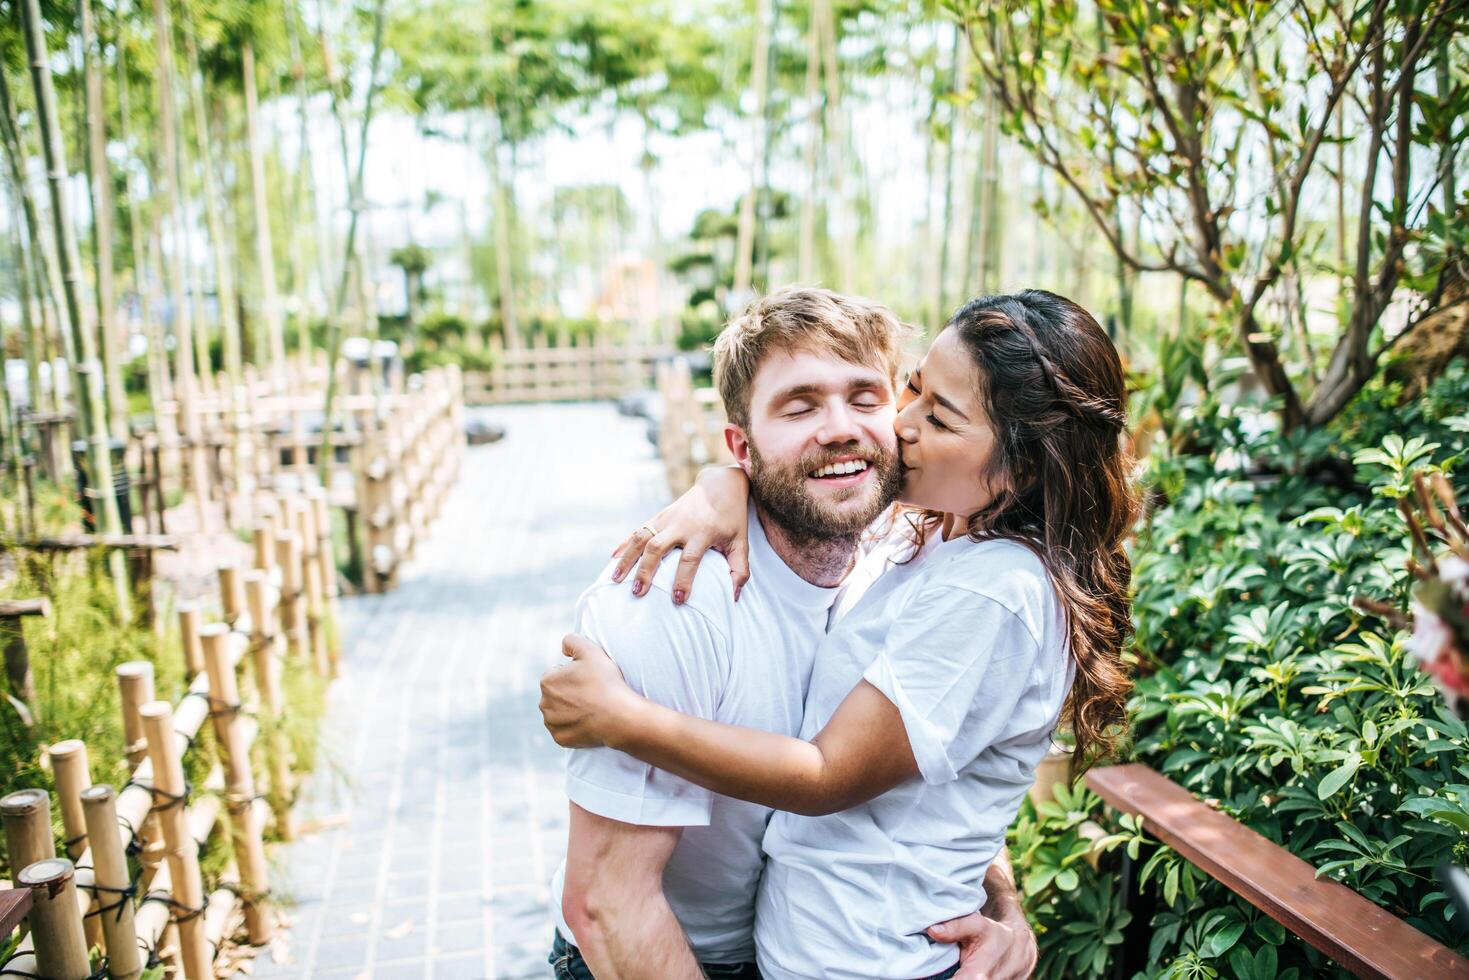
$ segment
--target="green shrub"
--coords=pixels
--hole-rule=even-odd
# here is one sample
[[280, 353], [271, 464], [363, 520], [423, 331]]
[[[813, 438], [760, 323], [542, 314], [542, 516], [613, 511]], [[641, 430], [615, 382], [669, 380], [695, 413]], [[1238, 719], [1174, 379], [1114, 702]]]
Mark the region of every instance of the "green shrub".
[[[1459, 363], [1415, 403], [1399, 407], [1393, 385], [1371, 386], [1329, 431], [1288, 435], [1261, 431], [1210, 393], [1173, 430], [1170, 445], [1149, 461], [1147, 481], [1154, 505], [1134, 549], [1137, 686], [1132, 703], [1133, 755], [1235, 818], [1445, 944], [1468, 951], [1467, 931], [1431, 874], [1435, 864], [1469, 855], [1469, 739], [1388, 625], [1352, 607], [1356, 595], [1407, 605], [1406, 529], [1394, 506], [1415, 467], [1436, 466], [1451, 474], [1469, 452], [1469, 370]], [[1139, 910], [1152, 909], [1145, 975], [1287, 979], [1322, 973], [1345, 975], [1298, 939], [1102, 806], [1099, 799], [1079, 788], [1053, 806], [1023, 811], [1010, 840], [1042, 949], [1041, 977], [1099, 975], [1108, 972], [1122, 945], [1124, 891], [1142, 890]], [[1087, 819], [1100, 825], [1107, 854], [1096, 871], [1081, 859], [1094, 845], [1076, 835]], [[1125, 889], [1119, 846], [1125, 841], [1136, 862], [1136, 884]]]

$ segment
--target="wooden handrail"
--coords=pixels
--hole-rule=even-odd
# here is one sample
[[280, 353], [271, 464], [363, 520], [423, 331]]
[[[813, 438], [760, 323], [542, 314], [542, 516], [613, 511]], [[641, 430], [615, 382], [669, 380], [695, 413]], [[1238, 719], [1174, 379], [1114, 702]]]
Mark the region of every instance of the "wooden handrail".
[[32, 893], [30, 889], [22, 887], [0, 891], [0, 941], [8, 938], [26, 917], [32, 904]]
[[151, 535], [119, 534], [107, 535], [73, 534], [57, 536], [16, 540], [8, 543], [0, 543], [0, 550], [7, 547], [25, 550], [44, 551], [70, 551], [103, 548], [152, 551], [163, 550], [177, 550], [180, 540], [174, 536], [155, 534]]
[[1200, 869], [1358, 977], [1391, 980], [1441, 980], [1469, 978], [1469, 962], [1337, 881], [1317, 878], [1314, 867], [1225, 814], [1202, 803], [1189, 792], [1144, 764], [1130, 764], [1092, 769], [1086, 777], [1089, 787], [1117, 810], [1143, 817], [1145, 829]]

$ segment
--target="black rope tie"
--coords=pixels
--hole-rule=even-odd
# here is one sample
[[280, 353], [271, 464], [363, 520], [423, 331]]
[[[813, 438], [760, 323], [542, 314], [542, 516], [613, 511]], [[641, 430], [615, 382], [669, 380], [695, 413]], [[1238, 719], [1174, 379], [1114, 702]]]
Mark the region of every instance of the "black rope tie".
[[246, 797], [232, 794], [226, 796], [226, 809], [232, 816], [250, 807], [257, 801], [267, 799], [266, 794], [257, 793]]
[[[27, 951], [17, 951], [0, 963], [0, 977], [20, 977], [29, 980], [55, 980], [43, 974], [20, 970], [9, 965], [23, 955], [34, 955], [33, 951]], [[109, 959], [104, 955], [100, 957], [98, 967], [84, 979], [86, 980], [107, 980]]]
[[119, 826], [127, 831], [128, 835], [125, 850], [126, 856], [135, 857], [141, 855], [145, 849], [146, 843], [139, 831], [127, 818], [119, 814], [117, 820]]
[[85, 831], [73, 837], [63, 841], [63, 848], [69, 852], [74, 847], [84, 842], [88, 839], [88, 835]]
[[215, 698], [205, 695], [209, 708], [209, 717], [232, 717], [242, 712], [243, 706], [242, 702], [228, 702], [221, 698]]
[[184, 924], [202, 915], [207, 907], [207, 899], [196, 907], [191, 907], [178, 901], [169, 893], [160, 890], [147, 892], [139, 906], [151, 903], [158, 903], [166, 906], [174, 912], [173, 921], [177, 924]]
[[84, 917], [100, 916], [110, 911], [116, 910], [116, 921], [120, 922], [123, 914], [123, 909], [137, 893], [139, 882], [139, 878], [135, 878], [126, 886], [122, 887], [106, 886], [98, 884], [80, 885], [84, 890], [88, 891], [100, 902], [100, 892], [118, 896], [116, 900], [106, 905], [99, 904], [98, 907], [87, 912]]
[[162, 958], [160, 957], [156, 946], [151, 946], [141, 936], [136, 939], [139, 950], [145, 954], [145, 961], [144, 970], [150, 970], [162, 964]]
[[[136, 781], [131, 779], [127, 785], [137, 785], [147, 789], [151, 794], [153, 802], [150, 812], [157, 813], [165, 811], [186, 803], [193, 791], [193, 785], [191, 781], [185, 780], [185, 786], [183, 792], [176, 794], [170, 793], [160, 787]], [[165, 802], [159, 804], [158, 800], [161, 796]]]

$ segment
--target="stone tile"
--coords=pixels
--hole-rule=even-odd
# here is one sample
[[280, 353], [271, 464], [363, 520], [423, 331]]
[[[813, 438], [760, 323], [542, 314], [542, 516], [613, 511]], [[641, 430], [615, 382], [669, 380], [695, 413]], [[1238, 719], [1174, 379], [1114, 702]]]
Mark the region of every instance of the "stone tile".
[[324, 938], [318, 942], [314, 951], [313, 960], [315, 970], [358, 968], [365, 964], [371, 937], [366, 935], [355, 936]]
[[338, 937], [364, 934], [370, 931], [374, 906], [366, 903], [337, 905], [328, 905], [322, 916], [321, 935], [327, 937]]
[[[542, 664], [553, 662], [557, 639], [569, 624], [576, 598], [604, 566], [610, 545], [664, 504], [663, 473], [639, 420], [619, 417], [610, 405], [506, 406], [484, 411], [508, 429], [504, 441], [467, 452], [458, 485], [392, 594], [342, 598], [344, 672], [329, 694], [321, 763], [303, 788], [302, 819], [322, 822], [316, 830], [278, 849], [272, 882], [298, 896], [289, 944], [295, 963], [271, 966], [273, 977], [546, 977], [550, 930], [546, 886], [564, 845], [567, 814], [562, 753], [543, 735], [535, 708], [534, 683]], [[371, 933], [352, 918], [381, 898]], [[410, 919], [413, 928], [396, 938], [388, 933]], [[590, 465], [600, 476], [593, 486], [583, 478]]]
[[[434, 976], [440, 980], [489, 980], [492, 976], [483, 955], [434, 958]], [[545, 971], [541, 974], [543, 978], [551, 974], [547, 965]], [[505, 975], [497, 969], [493, 975], [497, 978]]]
[[488, 945], [488, 939], [481, 921], [467, 921], [456, 924], [440, 924], [434, 931], [431, 947], [436, 955], [454, 954], [483, 949]]

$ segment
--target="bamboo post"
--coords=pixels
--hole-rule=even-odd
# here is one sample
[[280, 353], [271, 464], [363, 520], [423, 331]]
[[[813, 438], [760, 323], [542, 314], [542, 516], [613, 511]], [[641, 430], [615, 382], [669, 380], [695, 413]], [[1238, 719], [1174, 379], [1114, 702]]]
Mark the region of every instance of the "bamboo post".
[[212, 961], [204, 933], [202, 916], [204, 901], [196, 844], [189, 832], [186, 809], [187, 788], [173, 726], [172, 707], [166, 701], [153, 701], [140, 708], [147, 734], [149, 755], [153, 765], [155, 806], [162, 828], [171, 880], [179, 944], [186, 980], [212, 980]]
[[[119, 665], [116, 669], [122, 707], [126, 757], [130, 769], [134, 771], [148, 758], [148, 740], [141, 713], [142, 706], [154, 700], [154, 665], [146, 661], [133, 661]], [[163, 843], [156, 816], [149, 810], [135, 831], [143, 846], [141, 857], [143, 864], [149, 867], [156, 867], [163, 861]]]
[[217, 741], [223, 751], [226, 774], [227, 808], [232, 826], [232, 843], [242, 883], [247, 931], [251, 945], [261, 945], [270, 940], [274, 928], [262, 900], [268, 888], [266, 865], [260, 827], [256, 819], [254, 781], [250, 766], [249, 747], [240, 710], [238, 681], [229, 648], [230, 634], [224, 623], [205, 626], [203, 636], [206, 666], [210, 684], [210, 705]]
[[199, 674], [203, 669], [203, 655], [200, 643], [201, 611], [197, 603], [180, 603], [179, 608], [179, 624], [186, 679], [191, 679]]
[[115, 671], [119, 684], [123, 714], [125, 752], [130, 769], [135, 769], [147, 756], [147, 743], [139, 708], [153, 699], [153, 687], [154, 669], [152, 663], [145, 661], [133, 661], [119, 665]]
[[257, 521], [252, 533], [253, 553], [253, 567], [268, 572], [274, 568], [276, 551], [274, 533], [275, 523], [273, 518], [268, 515], [262, 515]]
[[251, 637], [251, 660], [255, 684], [267, 716], [265, 747], [270, 774], [271, 804], [277, 831], [284, 840], [293, 839], [290, 803], [292, 784], [286, 738], [280, 728], [282, 701], [280, 682], [279, 634], [274, 630], [275, 620], [269, 605], [268, 582], [264, 572], [257, 570], [245, 574], [244, 585], [254, 631]]
[[290, 656], [294, 659], [304, 659], [308, 652], [306, 609], [303, 599], [303, 582], [300, 538], [293, 530], [281, 530], [276, 537], [276, 558], [281, 570], [280, 622], [287, 639]]
[[[317, 535], [317, 555], [323, 591], [325, 615], [330, 623], [336, 623], [338, 587], [334, 554], [329, 496], [325, 488], [315, 488], [307, 495], [313, 510]], [[337, 672], [339, 652], [336, 643], [329, 645], [329, 654], [332, 661], [333, 675]]]
[[118, 980], [138, 980], [145, 965], [137, 941], [131, 883], [120, 836], [115, 794], [111, 786], [93, 785], [81, 793], [88, 835], [92, 845], [92, 860], [98, 904], [98, 915], [107, 950], [109, 976]]
[[48, 858], [26, 865], [17, 876], [15, 885], [32, 890], [33, 903], [29, 918], [34, 939], [38, 972], [49, 980], [87, 980], [92, 972], [76, 893], [75, 870], [71, 862], [61, 858]]
[[[78, 863], [89, 849], [88, 834], [81, 797], [82, 792], [91, 786], [91, 780], [86, 747], [82, 740], [68, 739], [52, 745], [48, 753], [56, 785], [56, 793], [63, 824], [65, 857]], [[99, 923], [94, 919], [87, 919], [84, 924], [88, 946], [96, 944], [102, 937]]]
[[224, 621], [232, 628], [244, 613], [246, 606], [239, 568], [235, 564], [219, 565], [218, 574]]
[[308, 439], [305, 427], [303, 413], [299, 410], [291, 410], [291, 436], [293, 468], [297, 479], [299, 488], [304, 489], [308, 483], [310, 472], [308, 446]]
[[8, 860], [12, 867], [19, 868], [57, 856], [51, 829], [50, 803], [49, 796], [44, 790], [27, 789], [14, 792], [0, 799], [0, 819], [3, 823], [6, 840]]
[[69, 739], [53, 744], [48, 752], [56, 784], [57, 794], [65, 836], [64, 847], [68, 858], [76, 861], [88, 848], [88, 837], [81, 799], [82, 792], [91, 786], [91, 781], [86, 746], [80, 739]]
[[302, 572], [310, 650], [318, 676], [331, 676], [331, 666], [327, 650], [324, 615], [324, 596], [318, 552], [319, 538], [315, 524], [315, 509], [303, 495], [290, 499], [288, 506], [292, 528], [296, 531], [301, 543], [302, 561]]

